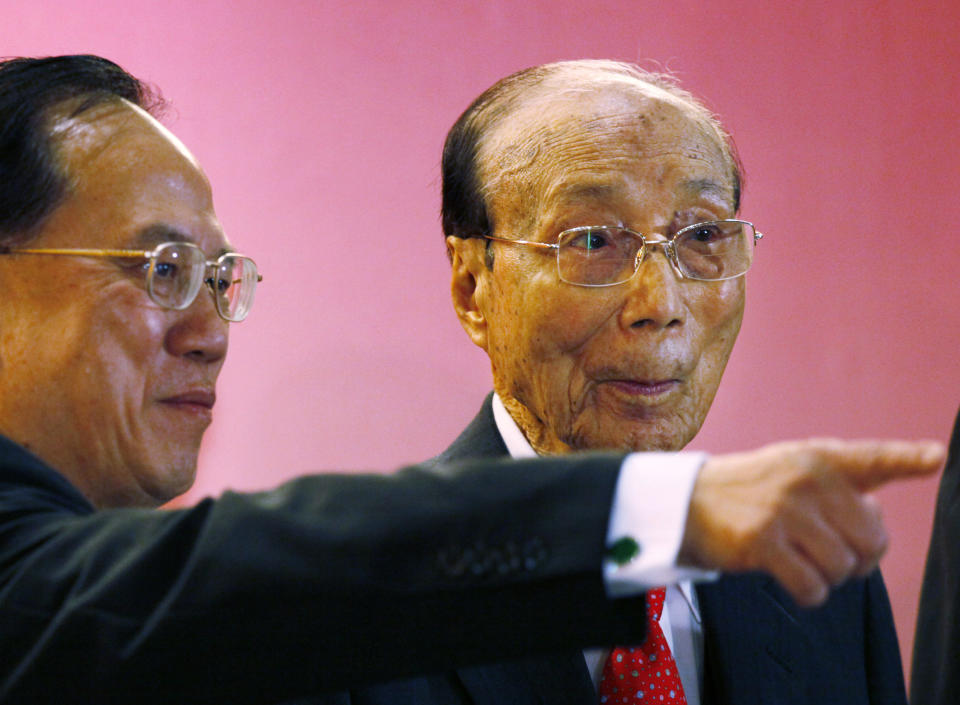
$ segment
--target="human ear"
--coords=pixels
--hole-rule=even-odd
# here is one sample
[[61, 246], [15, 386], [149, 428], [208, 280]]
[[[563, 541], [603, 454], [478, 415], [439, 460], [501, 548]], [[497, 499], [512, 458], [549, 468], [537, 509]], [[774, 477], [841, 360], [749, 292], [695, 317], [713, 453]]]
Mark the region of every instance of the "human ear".
[[455, 311], [462, 326], [474, 343], [486, 351], [487, 347], [487, 323], [482, 304], [485, 280], [490, 273], [484, 263], [484, 257], [486, 241], [481, 238], [462, 238], [454, 236], [447, 236], [446, 241], [447, 250], [452, 266], [451, 295]]

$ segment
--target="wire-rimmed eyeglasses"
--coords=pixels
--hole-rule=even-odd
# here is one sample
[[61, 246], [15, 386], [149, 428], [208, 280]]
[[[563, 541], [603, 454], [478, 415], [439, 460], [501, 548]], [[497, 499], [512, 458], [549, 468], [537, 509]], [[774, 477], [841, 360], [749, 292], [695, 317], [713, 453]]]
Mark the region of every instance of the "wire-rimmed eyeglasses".
[[649, 240], [641, 233], [620, 226], [581, 226], [561, 232], [556, 243], [548, 243], [483, 235], [488, 240], [555, 249], [557, 254], [557, 266], [560, 279], [571, 284], [590, 287], [610, 286], [626, 282], [636, 274], [649, 248], [661, 246], [675, 270], [681, 277], [705, 281], [719, 281], [731, 279], [744, 275], [752, 264], [755, 246], [763, 236], [749, 221], [726, 219], [697, 223], [683, 228], [666, 240]]
[[146, 277], [145, 286], [150, 299], [160, 307], [182, 311], [192, 304], [204, 284], [208, 286], [213, 296], [217, 312], [223, 320], [237, 322], [246, 318], [253, 304], [257, 283], [263, 280], [254, 261], [249, 257], [232, 252], [220, 255], [216, 260], [207, 260], [202, 250], [194, 244], [185, 242], [165, 242], [150, 250], [100, 249], [55, 249], [0, 247], [0, 255], [52, 255], [117, 258], [143, 258]]

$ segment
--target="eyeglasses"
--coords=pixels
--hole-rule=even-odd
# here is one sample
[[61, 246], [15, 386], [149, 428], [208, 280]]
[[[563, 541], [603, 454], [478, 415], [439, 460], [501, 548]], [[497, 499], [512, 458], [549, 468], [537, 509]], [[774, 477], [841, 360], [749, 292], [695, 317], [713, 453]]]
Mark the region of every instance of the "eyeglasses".
[[648, 250], [656, 246], [661, 246], [675, 270], [681, 277], [706, 281], [722, 281], [744, 275], [751, 266], [756, 244], [764, 236], [748, 221], [729, 219], [697, 223], [686, 227], [665, 240], [648, 240], [640, 233], [627, 228], [612, 226], [582, 226], [560, 232], [557, 243], [546, 243], [484, 235], [489, 240], [555, 249], [557, 254], [557, 266], [560, 279], [571, 284], [590, 287], [610, 286], [626, 282], [636, 274]]
[[152, 250], [66, 249], [0, 248], [0, 255], [12, 254], [49, 255], [120, 258], [142, 258], [147, 260], [142, 267], [146, 273], [146, 289], [151, 301], [162, 307], [175, 310], [184, 310], [192, 304], [204, 283], [210, 288], [218, 314], [223, 320], [236, 322], [244, 320], [252, 307], [257, 283], [263, 280], [253, 259], [236, 253], [226, 253], [214, 260], [207, 260], [202, 250], [190, 242], [166, 242]]

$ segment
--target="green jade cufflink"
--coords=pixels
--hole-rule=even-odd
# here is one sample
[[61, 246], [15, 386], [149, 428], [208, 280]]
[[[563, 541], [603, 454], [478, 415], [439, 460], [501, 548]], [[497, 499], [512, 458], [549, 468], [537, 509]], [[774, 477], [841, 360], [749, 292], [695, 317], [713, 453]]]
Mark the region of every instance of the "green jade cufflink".
[[620, 567], [630, 562], [639, 556], [641, 551], [640, 546], [636, 540], [630, 537], [621, 537], [608, 547], [605, 554], [606, 558], [612, 561]]

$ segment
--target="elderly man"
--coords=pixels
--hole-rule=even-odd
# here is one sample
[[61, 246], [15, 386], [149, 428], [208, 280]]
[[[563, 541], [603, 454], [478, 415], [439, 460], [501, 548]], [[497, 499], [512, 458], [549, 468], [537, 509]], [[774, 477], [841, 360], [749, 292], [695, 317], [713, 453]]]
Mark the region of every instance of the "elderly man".
[[[545, 650], [551, 643], [579, 646], [614, 639], [643, 638], [642, 600], [608, 600], [600, 577], [611, 499], [621, 463], [619, 456], [543, 462], [536, 472], [486, 460], [441, 473], [415, 467], [393, 476], [307, 477], [266, 495], [229, 494], [186, 511], [158, 512], [149, 509], [185, 491], [193, 481], [200, 439], [211, 420], [217, 378], [227, 351], [228, 325], [247, 316], [259, 277], [254, 262], [231, 248], [214, 213], [209, 184], [188, 150], [147, 112], [152, 100], [139, 81], [97, 56], [73, 56], [0, 62], [0, 570], [0, 702], [267, 703], [353, 684]], [[551, 614], [558, 601], [591, 617], [558, 625]]]
[[[482, 94], [457, 121], [447, 137], [443, 158], [443, 224], [453, 272], [452, 297], [459, 318], [470, 339], [490, 355], [494, 391], [475, 420], [439, 459], [562, 454], [585, 449], [676, 451], [695, 437], [709, 408], [742, 321], [746, 274], [760, 233], [739, 218], [740, 170], [729, 140], [715, 119], [689, 95], [666, 80], [621, 63], [581, 61], [541, 66], [511, 75]], [[768, 447], [755, 453], [706, 460], [698, 454], [656, 455], [632, 488], [647, 501], [630, 540], [619, 542], [624, 567], [650, 587], [648, 612], [648, 637], [642, 647], [584, 653], [560, 651], [553, 657], [501, 664], [367, 689], [354, 700], [366, 703], [536, 703], [644, 702], [797, 703], [905, 703], [902, 670], [888, 602], [876, 565], [884, 540], [875, 532], [876, 506], [861, 493], [896, 464], [894, 447], [808, 442]], [[682, 578], [710, 578], [689, 566], [766, 571], [780, 582], [753, 573], [692, 584]], [[574, 617], [557, 609], [558, 622]], [[816, 611], [797, 607], [825, 602]]]

